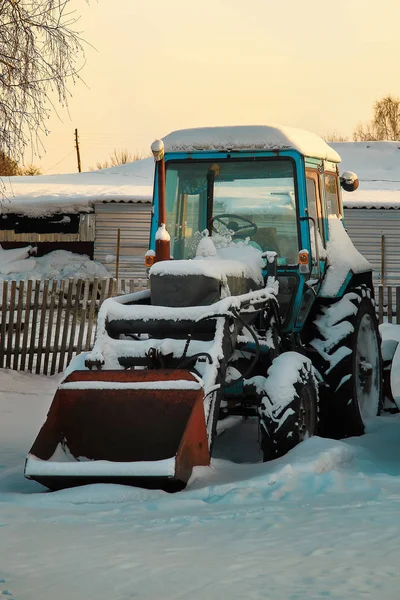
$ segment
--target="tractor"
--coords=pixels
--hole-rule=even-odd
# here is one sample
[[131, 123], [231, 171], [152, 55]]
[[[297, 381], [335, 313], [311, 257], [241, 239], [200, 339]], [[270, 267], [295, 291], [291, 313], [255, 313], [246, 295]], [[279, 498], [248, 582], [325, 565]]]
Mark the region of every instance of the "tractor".
[[46, 420], [26, 460], [25, 475], [53, 489], [96, 482], [115, 482], [174, 491], [185, 488], [194, 466], [209, 465], [220, 424], [232, 416], [258, 419], [260, 445], [264, 461], [280, 457], [305, 439], [315, 434], [335, 438], [363, 435], [367, 418], [379, 414], [382, 402], [382, 358], [370, 263], [355, 249], [344, 228], [341, 187], [350, 192], [359, 187], [356, 174], [348, 172], [339, 175], [340, 156], [315, 134], [289, 128], [262, 126], [237, 126], [192, 129], [173, 132], [152, 145], [156, 165], [150, 247], [145, 259], [149, 275], [149, 289], [104, 301], [99, 312], [95, 345], [91, 351], [73, 358], [57, 391]]

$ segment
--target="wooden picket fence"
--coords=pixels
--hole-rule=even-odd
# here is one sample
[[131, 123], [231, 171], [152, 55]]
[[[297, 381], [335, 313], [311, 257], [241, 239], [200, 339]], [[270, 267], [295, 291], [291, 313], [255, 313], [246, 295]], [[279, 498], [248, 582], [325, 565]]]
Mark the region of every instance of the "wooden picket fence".
[[94, 340], [98, 310], [103, 301], [108, 297], [147, 288], [147, 280], [134, 280], [96, 279], [92, 281], [81, 279], [64, 280], [22, 281], [1, 281], [0, 286], [0, 368], [6, 368], [50, 375], [63, 371], [74, 355], [92, 348]]
[[[99, 307], [106, 298], [147, 288], [147, 279], [96, 279], [92, 281], [81, 279], [67, 279], [69, 280], [17, 281], [0, 280], [0, 367], [40, 374], [52, 375], [65, 369], [74, 355], [90, 350], [93, 346]], [[377, 286], [375, 290], [377, 302], [377, 314], [380, 323], [386, 322], [400, 324], [400, 287], [390, 286]]]

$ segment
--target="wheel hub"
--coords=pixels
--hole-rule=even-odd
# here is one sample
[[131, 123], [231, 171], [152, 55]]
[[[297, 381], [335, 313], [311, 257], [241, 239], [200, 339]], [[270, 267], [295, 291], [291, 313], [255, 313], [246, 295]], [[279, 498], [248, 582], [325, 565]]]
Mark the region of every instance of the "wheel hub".
[[371, 315], [367, 313], [362, 316], [357, 333], [356, 349], [356, 367], [355, 371], [356, 379], [355, 381], [358, 405], [363, 419], [367, 417], [375, 416], [377, 404], [376, 399], [376, 394], [379, 394], [379, 349], [377, 335]]
[[[298, 423], [299, 439], [301, 442], [315, 434], [315, 430], [314, 432], [315, 425], [313, 422], [314, 420], [311, 413], [306, 410], [305, 404], [303, 396], [301, 396], [299, 409], [298, 416]], [[306, 392], [308, 395], [308, 390]]]

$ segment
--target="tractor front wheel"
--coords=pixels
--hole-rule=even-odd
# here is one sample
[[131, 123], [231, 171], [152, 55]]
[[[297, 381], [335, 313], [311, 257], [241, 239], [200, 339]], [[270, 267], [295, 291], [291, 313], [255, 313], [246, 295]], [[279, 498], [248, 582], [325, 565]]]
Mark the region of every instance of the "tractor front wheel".
[[286, 352], [276, 358], [269, 369], [265, 384], [264, 395], [259, 410], [259, 414], [262, 452], [264, 461], [272, 460], [285, 454], [302, 441], [314, 435], [317, 429], [318, 415], [318, 388], [311, 361], [306, 357], [296, 352]]

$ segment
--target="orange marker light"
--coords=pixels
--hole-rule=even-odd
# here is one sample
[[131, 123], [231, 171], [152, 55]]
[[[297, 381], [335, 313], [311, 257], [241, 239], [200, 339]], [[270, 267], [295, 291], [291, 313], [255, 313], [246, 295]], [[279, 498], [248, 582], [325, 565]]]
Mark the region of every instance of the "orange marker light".
[[298, 261], [300, 265], [307, 265], [309, 261], [309, 255], [307, 251], [302, 250], [301, 252], [300, 250], [298, 257]]
[[145, 258], [144, 262], [145, 266], [149, 268], [150, 267], [154, 264], [155, 258], [155, 256], [150, 254], [149, 254], [145, 256]]
[[309, 254], [307, 250], [301, 250], [298, 255], [299, 272], [305, 275], [309, 273], [310, 272], [309, 261]]

